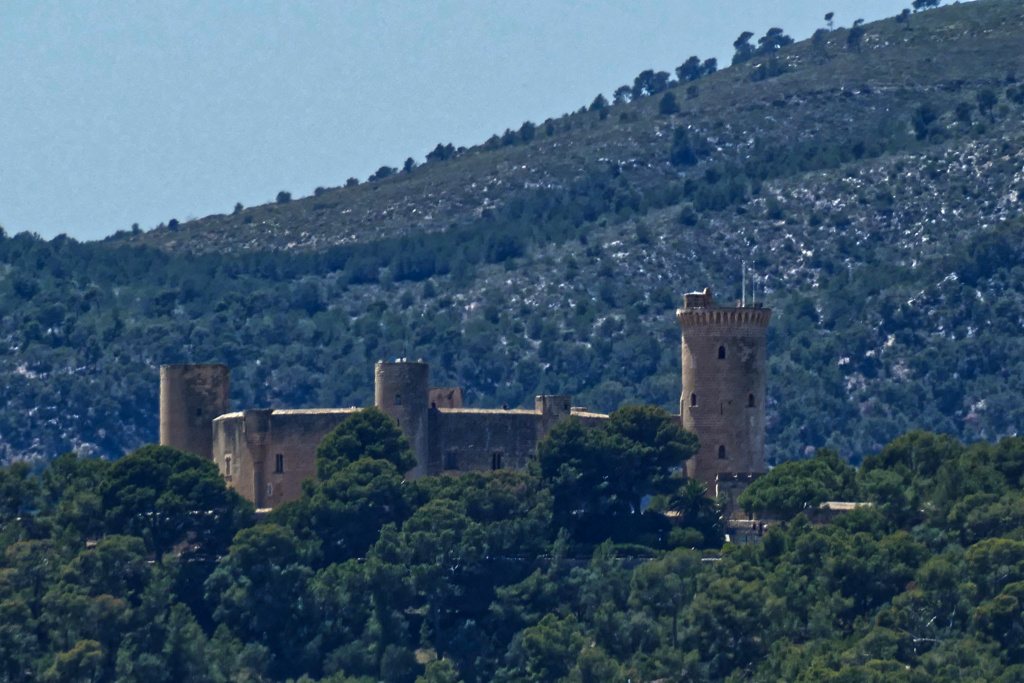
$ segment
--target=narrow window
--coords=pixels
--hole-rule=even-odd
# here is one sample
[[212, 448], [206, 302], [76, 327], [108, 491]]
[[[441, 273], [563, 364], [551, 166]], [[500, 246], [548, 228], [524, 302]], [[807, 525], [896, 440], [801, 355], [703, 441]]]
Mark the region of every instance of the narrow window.
[[232, 460], [231, 456], [225, 456], [224, 460], [225, 476], [225, 481], [232, 481], [232, 473], [231, 466]]
[[272, 496], [273, 494], [273, 484], [269, 482], [266, 486], [266, 495], [268, 496]]
[[275, 473], [284, 473], [284, 454], [276, 454], [275, 461]]
[[726, 459], [726, 448], [724, 445], [720, 445], [718, 449], [718, 458], [721, 459]]
[[394, 400], [395, 405], [401, 405], [402, 403], [402, 399], [400, 394], [396, 394], [395, 397], [395, 402]]
[[690, 406], [692, 407], [696, 407], [697, 405], [697, 397], [696, 393], [692, 393], [690, 399]]
[[718, 358], [721, 359], [725, 359], [726, 357], [726, 350], [724, 346], [724, 345], [719, 347], [718, 352]]
[[755, 407], [755, 398], [753, 393], [749, 393], [751, 394], [748, 394], [748, 404], [747, 402], [748, 407]]
[[492, 454], [492, 470], [498, 470], [502, 468], [502, 455], [499, 451]]
[[197, 408], [195, 412], [196, 417], [202, 417], [202, 410], [201, 408]]
[[457, 452], [450, 451], [445, 453], [444, 458], [444, 470], [458, 470], [458, 459]]

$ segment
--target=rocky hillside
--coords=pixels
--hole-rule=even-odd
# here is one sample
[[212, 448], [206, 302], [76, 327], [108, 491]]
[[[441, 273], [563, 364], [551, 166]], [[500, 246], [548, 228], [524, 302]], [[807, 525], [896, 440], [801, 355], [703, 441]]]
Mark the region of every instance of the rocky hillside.
[[774, 460], [801, 457], [828, 443], [855, 461], [912, 426], [944, 431], [972, 441], [1017, 433], [1024, 422], [1024, 341], [1024, 239], [1020, 194], [1024, 184], [1024, 10], [1018, 1], [983, 0], [830, 32], [630, 102], [589, 108], [500, 135], [472, 149], [443, 151], [420, 166], [353, 187], [322, 189], [316, 195], [82, 245], [60, 238], [47, 244], [25, 234], [0, 241], [4, 395], [0, 442], [6, 457], [51, 456], [70, 448], [116, 455], [156, 436], [157, 366], [165, 362], [222, 361], [235, 367], [233, 397], [239, 405], [351, 405], [369, 401], [373, 360], [393, 356], [424, 357], [438, 383], [460, 383], [476, 406], [529, 403], [535, 393], [566, 391], [593, 408], [609, 410], [628, 400], [675, 406], [679, 392], [678, 330], [672, 313], [684, 292], [709, 284], [725, 299], [738, 296], [742, 262], [756, 274], [758, 296], [777, 311], [770, 336], [770, 454]]

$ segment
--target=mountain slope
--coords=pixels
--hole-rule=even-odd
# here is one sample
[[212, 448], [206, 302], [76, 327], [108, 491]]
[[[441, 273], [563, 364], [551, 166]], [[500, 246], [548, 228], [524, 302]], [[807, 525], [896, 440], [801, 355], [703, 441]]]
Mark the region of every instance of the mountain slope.
[[[764, 56], [696, 81], [697, 97], [688, 98], [683, 87], [673, 89], [682, 109], [675, 117], [658, 116], [658, 96], [614, 107], [603, 120], [597, 113], [566, 115], [540, 124], [531, 142], [504, 147], [496, 138], [448, 161], [427, 163], [411, 173], [398, 173], [383, 181], [325, 190], [319, 196], [210, 217], [121, 239], [179, 251], [310, 249], [446, 229], [472, 220], [487, 210], [502, 206], [527, 188], [564, 188], [580, 175], [604, 166], [618, 166], [639, 186], [662, 184], [675, 179], [679, 170], [668, 163], [673, 129], [682, 127], [711, 139], [716, 148], [706, 164], [743, 160], [756, 148], [792, 151], [791, 146], [839, 148], [864, 141], [870, 154], [872, 138], [885, 137], [890, 146], [906, 147], [906, 141], [890, 139], [909, 128], [916, 107], [925, 102], [941, 113], [964, 100], [972, 103], [980, 88], [994, 88], [1000, 96], [1007, 76], [1015, 76], [1024, 66], [1019, 53], [1021, 9], [1015, 2], [974, 2], [915, 15], [906, 24], [890, 20], [866, 26], [857, 50], [848, 46], [850, 30], [838, 29], [820, 41], [805, 41], [781, 50], [776, 60], [789, 70], [780, 77], [756, 81], [757, 72], [770, 58]], [[827, 159], [806, 159], [809, 165], [827, 163]]]
[[842, 29], [672, 89], [681, 111], [659, 114], [661, 95], [539, 123], [533, 138], [514, 134], [392, 177], [301, 199], [84, 245], [60, 238], [47, 244], [25, 234], [0, 240], [4, 397], [0, 436], [5, 456], [51, 456], [69, 447], [115, 455], [156, 437], [157, 365], [170, 362], [221, 361], [233, 366], [233, 400], [240, 405], [348, 405], [369, 402], [373, 360], [393, 356], [423, 357], [431, 363], [435, 383], [464, 385], [471, 405], [524, 404], [536, 393], [566, 391], [593, 408], [608, 410], [627, 400], [676, 406], [679, 392], [679, 335], [672, 313], [684, 292], [710, 284], [724, 301], [738, 296], [742, 262], [758, 276], [758, 295], [777, 311], [770, 333], [769, 450], [772, 459], [796, 458], [828, 443], [855, 460], [913, 426], [979, 439], [1017, 433], [1022, 425], [1024, 282], [1020, 194], [1024, 189], [1024, 88], [1023, 8], [1017, 2], [982, 0], [868, 25], [858, 42]]

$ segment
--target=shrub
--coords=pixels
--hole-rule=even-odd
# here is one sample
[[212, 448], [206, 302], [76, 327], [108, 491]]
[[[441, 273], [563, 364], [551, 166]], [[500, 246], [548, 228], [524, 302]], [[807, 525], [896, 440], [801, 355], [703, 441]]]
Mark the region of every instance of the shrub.
[[536, 125], [529, 121], [524, 122], [519, 130], [519, 137], [523, 143], [528, 143], [534, 139], [536, 132]]
[[912, 121], [916, 136], [918, 140], [925, 140], [932, 132], [932, 124], [938, 119], [938, 114], [934, 107], [929, 104], [925, 104], [920, 106], [915, 110]]
[[434, 148], [435, 149], [426, 155], [427, 162], [444, 161], [456, 155], [456, 151], [451, 143], [444, 145], [440, 143]]
[[369, 181], [373, 182], [376, 181], [385, 179], [393, 175], [397, 172], [397, 168], [390, 167], [386, 165], [379, 168], [374, 174], [369, 177]]
[[856, 25], [851, 28], [847, 37], [846, 46], [848, 50], [858, 51], [860, 50], [861, 42], [865, 31], [863, 27]]
[[682, 225], [689, 226], [693, 226], [697, 224], [699, 219], [699, 215], [695, 210], [692, 204], [685, 204], [681, 209], [679, 216], [679, 221]]
[[670, 115], [679, 112], [679, 107], [676, 101], [675, 95], [671, 92], [666, 92], [659, 103], [659, 113], [663, 115]]
[[977, 94], [977, 103], [980, 114], [992, 116], [991, 115], [995, 106], [998, 102], [998, 96], [992, 89], [984, 89]]

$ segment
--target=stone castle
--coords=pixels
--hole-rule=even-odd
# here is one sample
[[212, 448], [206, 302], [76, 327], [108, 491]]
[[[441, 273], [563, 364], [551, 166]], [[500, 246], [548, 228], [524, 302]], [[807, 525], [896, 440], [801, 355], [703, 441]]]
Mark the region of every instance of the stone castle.
[[[749, 482], [767, 470], [764, 459], [766, 374], [766, 331], [772, 311], [759, 306], [717, 307], [709, 290], [685, 295], [676, 316], [682, 329], [682, 389], [679, 418], [683, 427], [699, 435], [700, 451], [682, 466], [688, 476], [703, 480], [712, 495], [726, 493], [732, 503]], [[214, 461], [229, 484], [263, 510], [300, 497], [302, 480], [315, 477], [315, 452], [321, 439], [358, 409], [251, 409], [229, 412], [230, 370], [221, 364], [162, 365], [160, 375], [160, 443], [196, 453]], [[407, 477], [509, 468], [522, 469], [536, 452], [537, 444], [558, 421], [571, 415], [592, 426], [608, 417], [573, 406], [570, 395], [536, 396], [534, 409], [481, 409], [463, 408], [461, 388], [430, 388], [428, 364], [403, 360], [376, 363], [374, 405], [393, 418], [409, 440], [417, 463]]]

